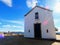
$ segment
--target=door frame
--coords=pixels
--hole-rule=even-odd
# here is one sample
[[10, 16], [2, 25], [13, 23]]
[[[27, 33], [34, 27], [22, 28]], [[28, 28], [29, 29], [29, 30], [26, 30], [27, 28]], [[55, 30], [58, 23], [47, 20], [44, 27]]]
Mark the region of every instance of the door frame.
[[[38, 24], [40, 25], [40, 33], [39, 31], [40, 35], [40, 38], [39, 39], [43, 38], [42, 37], [42, 36], [41, 32], [42, 34], [41, 30], [41, 23], [34, 23], [34, 38], [36, 38], [35, 31], [35, 25]], [[37, 38], [38, 38], [38, 37], [37, 36]]]

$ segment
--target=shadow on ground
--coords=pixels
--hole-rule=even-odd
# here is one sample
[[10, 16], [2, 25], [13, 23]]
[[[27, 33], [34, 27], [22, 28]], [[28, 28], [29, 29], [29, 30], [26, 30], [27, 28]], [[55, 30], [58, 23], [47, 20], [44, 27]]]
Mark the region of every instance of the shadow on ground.
[[0, 45], [52, 45], [55, 41], [44, 40], [40, 40], [32, 39], [25, 38], [22, 36], [10, 36], [0, 39]]

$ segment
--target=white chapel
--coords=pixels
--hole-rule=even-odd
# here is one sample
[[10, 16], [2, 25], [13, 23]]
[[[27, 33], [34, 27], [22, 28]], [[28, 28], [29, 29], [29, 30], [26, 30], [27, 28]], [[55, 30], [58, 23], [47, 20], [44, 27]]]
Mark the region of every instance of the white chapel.
[[33, 10], [31, 10], [26, 14], [24, 18], [25, 18], [25, 22], [23, 23], [25, 23], [24, 28], [24, 37], [31, 38], [35, 38], [48, 39], [56, 39], [56, 36], [54, 24], [52, 13], [52, 10], [44, 8], [45, 7], [35, 6], [35, 7], [31, 9]]

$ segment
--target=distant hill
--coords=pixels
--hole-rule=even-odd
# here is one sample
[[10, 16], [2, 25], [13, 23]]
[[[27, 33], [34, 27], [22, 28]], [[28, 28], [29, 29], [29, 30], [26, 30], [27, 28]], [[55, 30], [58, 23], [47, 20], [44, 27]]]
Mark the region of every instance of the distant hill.
[[10, 32], [16, 34], [20, 34], [24, 35], [24, 32]]
[[20, 34], [24, 35], [24, 32], [4, 32], [4, 34], [12, 33], [13, 34]]

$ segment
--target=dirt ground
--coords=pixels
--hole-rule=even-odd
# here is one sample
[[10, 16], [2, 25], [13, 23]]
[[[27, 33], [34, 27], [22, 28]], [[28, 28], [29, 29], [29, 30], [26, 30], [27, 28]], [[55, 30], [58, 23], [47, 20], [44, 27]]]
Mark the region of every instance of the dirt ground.
[[60, 35], [56, 35], [56, 39], [59, 40], [60, 40]]
[[31, 39], [25, 38], [22, 36], [6, 36], [8, 37], [0, 38], [0, 45], [60, 45], [60, 42], [58, 41], [45, 40], [42, 40], [38, 39], [40, 40], [35, 39]]

